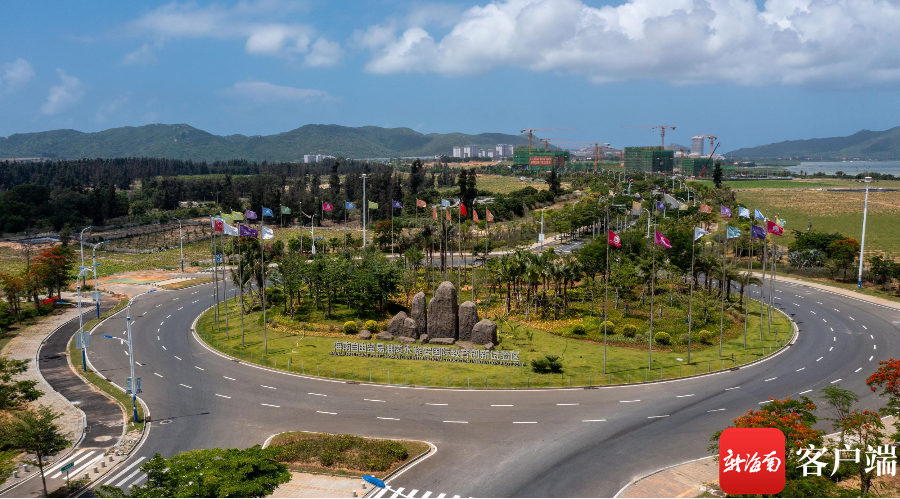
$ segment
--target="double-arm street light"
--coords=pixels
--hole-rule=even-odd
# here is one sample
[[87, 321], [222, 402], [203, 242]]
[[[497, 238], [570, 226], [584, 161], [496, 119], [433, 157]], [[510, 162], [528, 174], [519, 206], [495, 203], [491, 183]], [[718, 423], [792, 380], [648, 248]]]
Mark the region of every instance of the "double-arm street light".
[[858, 289], [862, 289], [862, 275], [864, 259], [863, 261], [863, 255], [865, 240], [865, 235], [867, 211], [869, 185], [872, 181], [872, 178], [867, 176], [863, 179], [866, 185], [866, 190], [864, 206], [864, 214], [862, 228], [862, 234], [859, 261], [858, 284]]
[[92, 266], [94, 282], [94, 288], [92, 293], [96, 306], [96, 313], [98, 320], [100, 316], [99, 306], [100, 302], [100, 295], [98, 287], [97, 278], [97, 269], [98, 263], [96, 263], [96, 258], [95, 254], [97, 247], [105, 243], [110, 241], [108, 240], [94, 244], [92, 247]]
[[174, 219], [179, 222], [179, 227], [180, 244], [181, 264], [181, 272], [184, 273], [184, 264], [183, 245], [183, 241], [182, 222], [180, 219], [176, 218]]
[[[88, 226], [80, 231], [80, 243], [81, 263], [81, 267], [84, 267], [84, 244], [83, 246], [84, 238], [84, 232], [93, 228], [93, 226]], [[82, 275], [82, 287], [86, 284], [84, 275]]]

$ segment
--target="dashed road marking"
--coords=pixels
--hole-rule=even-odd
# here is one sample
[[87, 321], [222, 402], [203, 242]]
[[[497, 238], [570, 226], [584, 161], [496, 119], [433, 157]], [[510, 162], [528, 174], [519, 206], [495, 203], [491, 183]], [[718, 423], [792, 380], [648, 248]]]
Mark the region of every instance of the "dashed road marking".
[[322, 394], [309, 392], [308, 395], [317, 396], [327, 397], [327, 395], [326, 394]]
[[770, 381], [777, 379], [777, 377], [772, 377], [774, 378], [770, 378], [763, 381], [767, 382]]
[[555, 405], [560, 406], [577, 406], [580, 404], [578, 403], [558, 403]]
[[679, 395], [675, 397], [677, 398], [682, 398], [691, 397], [695, 395], [696, 394], [689, 394], [685, 395]]
[[537, 422], [535, 421], [513, 421], [513, 424], [537, 424]]
[[127, 357], [128, 355], [129, 357], [129, 354], [127, 350], [123, 350]]
[[236, 379], [227, 376], [223, 376], [223, 378], [230, 380], [234, 380]]
[[317, 410], [316, 412], [318, 413], [331, 415], [335, 415], [338, 414], [334, 412], [320, 411]]
[[167, 350], [167, 348], [163, 345], [161, 346], [163, 350]]
[[725, 409], [726, 408], [722, 408], [718, 409], [710, 410], [706, 411], [707, 413], [714, 412], [724, 411]]
[[170, 318], [171, 316], [171, 314], [167, 316], [166, 319]]
[[874, 356], [870, 356], [869, 361], [873, 361], [872, 360]]
[[649, 416], [646, 418], [650, 419], [661, 418], [669, 417], [669, 415], [658, 415], [656, 416]]
[[796, 372], [797, 372], [801, 371], [805, 369], [805, 367], [803, 367], [796, 370]]
[[445, 423], [463, 424], [468, 424], [468, 422], [466, 421], [442, 421]]
[[513, 404], [492, 404], [491, 407], [513, 407]]
[[179, 385], [190, 389], [192, 388], [192, 387], [188, 385], [184, 384], [179, 383], [181, 384]]
[[854, 371], [855, 373], [860, 371], [861, 370], [863, 369], [861, 367]]
[[816, 361], [816, 362], [820, 361], [825, 357], [819, 357]]
[[833, 381], [829, 384], [833, 384], [838, 382], [842, 380], [843, 379], [838, 379]]
[[582, 422], [604, 422], [607, 420], [603, 419], [590, 419], [586, 420], [582, 420]]
[[377, 402], [385, 402], [384, 400], [374, 399], [364, 399], [364, 401]]
[[154, 372], [153, 374], [159, 377], [164, 377], [164, 376], [158, 373]]
[[731, 390], [738, 389], [741, 387], [739, 386], [735, 386], [737, 387], [733, 387], [725, 389], [725, 391], [729, 391]]
[[198, 366], [194, 366], [195, 368], [200, 370], [202, 371], [206, 370]]
[[274, 390], [277, 388], [265, 385], [260, 385], [260, 386], [268, 389], [272, 389]]
[[446, 406], [449, 404], [445, 403], [425, 403], [425, 405], [436, 406]]
[[640, 402], [640, 400], [621, 400], [618, 402], [623, 403], [627, 403]]
[[384, 420], [390, 420], [399, 421], [399, 419], [398, 418], [384, 417], [376, 417], [377, 419]]
[[262, 406], [272, 407], [276, 408], [280, 408], [280, 406], [276, 405], [261, 403]]
[[877, 345], [873, 345], [873, 349], [877, 349]]
[[863, 329], [867, 330], [867, 327], [864, 325], [862, 325]]
[[184, 360], [179, 357], [179, 356], [175, 356], [173, 357], [180, 361], [182, 360]]
[[855, 319], [851, 316], [847, 316], [851, 319], [849, 320], [854, 320], [855, 322]]
[[808, 393], [812, 391], [812, 389], [810, 389], [799, 393], [799, 394], [803, 394]]
[[829, 352], [833, 350], [833, 346], [829, 348]]
[[228, 399], [232, 398], [229, 396], [227, 396], [219, 394], [215, 394], [216, 396]]

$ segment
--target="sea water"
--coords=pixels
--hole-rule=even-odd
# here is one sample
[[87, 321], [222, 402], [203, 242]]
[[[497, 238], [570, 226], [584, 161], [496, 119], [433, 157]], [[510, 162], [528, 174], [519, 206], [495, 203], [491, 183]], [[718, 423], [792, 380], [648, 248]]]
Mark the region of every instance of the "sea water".
[[836, 161], [832, 162], [822, 161], [815, 161], [809, 162], [803, 161], [800, 165], [787, 168], [793, 173], [797, 173], [803, 171], [809, 174], [814, 174], [820, 172], [825, 174], [832, 175], [839, 171], [845, 172], [843, 174], [854, 176], [858, 174], [875, 172], [883, 174], [891, 174], [900, 177], [900, 161]]

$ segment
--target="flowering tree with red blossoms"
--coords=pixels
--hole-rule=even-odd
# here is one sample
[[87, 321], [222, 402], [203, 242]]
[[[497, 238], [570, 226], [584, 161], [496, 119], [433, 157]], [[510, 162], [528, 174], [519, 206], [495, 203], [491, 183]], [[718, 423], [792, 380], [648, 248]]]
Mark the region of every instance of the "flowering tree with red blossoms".
[[[887, 398], [886, 404], [881, 410], [882, 414], [898, 416], [900, 413], [900, 360], [890, 358], [885, 361], [879, 361], [879, 368], [871, 375], [867, 378], [866, 383], [873, 391], [877, 391], [878, 387], [883, 389], [881, 395]], [[899, 430], [890, 437], [895, 440], [900, 439], [900, 430]]]

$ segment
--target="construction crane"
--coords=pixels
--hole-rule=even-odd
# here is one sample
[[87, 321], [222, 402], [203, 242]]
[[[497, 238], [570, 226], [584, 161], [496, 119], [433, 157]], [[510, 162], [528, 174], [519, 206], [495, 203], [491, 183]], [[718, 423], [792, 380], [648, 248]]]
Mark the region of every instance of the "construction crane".
[[609, 143], [593, 141], [578, 141], [576, 142], [568, 142], [566, 145], [584, 144], [594, 146], [594, 172], [596, 175], [598, 168], [598, 164], [599, 158], [602, 154], [602, 147], [608, 147], [612, 144]]
[[660, 129], [661, 137], [661, 145], [663, 149], [665, 149], [664, 138], [667, 129], [675, 130], [676, 126], [662, 125], [657, 126], [627, 126], [622, 128], [633, 128], [656, 129]]
[[714, 141], [718, 138], [716, 136], [708, 135], [698, 135], [701, 137], [708, 138], [709, 140], [710, 146], [709, 146], [711, 151], [712, 150], [714, 145]]
[[520, 133], [528, 132], [529, 136], [529, 151], [531, 150], [532, 146], [533, 132], [536, 131], [564, 130], [575, 130], [575, 128], [534, 128], [530, 129], [524, 129], [520, 130]]
[[549, 151], [549, 145], [550, 141], [566, 141], [566, 142], [570, 141], [570, 139], [562, 138], [542, 138], [544, 139], [539, 139], [539, 142], [544, 142], [545, 146], [544, 145], [544, 150], [545, 152]]
[[716, 144], [714, 149], [711, 145], [711, 151], [709, 157], [701, 170], [699, 176], [698, 174], [697, 178], [702, 178], [705, 171], [709, 164], [712, 160], [713, 156], [719, 145], [720, 144]]

